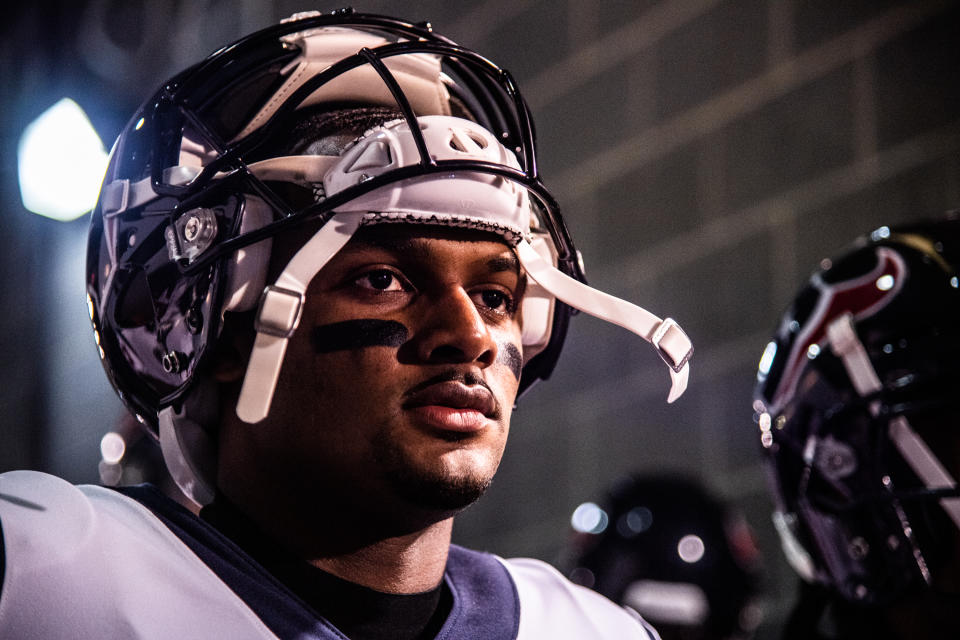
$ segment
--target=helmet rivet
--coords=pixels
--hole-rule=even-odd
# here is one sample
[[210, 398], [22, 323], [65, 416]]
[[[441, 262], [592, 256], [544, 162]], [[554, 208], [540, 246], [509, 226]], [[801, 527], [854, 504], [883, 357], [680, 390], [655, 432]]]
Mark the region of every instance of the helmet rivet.
[[189, 241], [193, 241], [199, 236], [202, 224], [199, 218], [195, 215], [191, 215], [187, 220], [184, 226], [184, 238]]
[[169, 253], [171, 260], [179, 260], [184, 258], [191, 262], [195, 259], [212, 245], [216, 238], [218, 227], [215, 210], [206, 208], [195, 208], [181, 215], [175, 222], [172, 228], [168, 228], [165, 233]]
[[867, 596], [867, 589], [864, 585], [860, 584], [855, 587], [854, 592], [855, 597], [862, 600]]
[[171, 351], [161, 357], [161, 365], [166, 373], [180, 373], [181, 364], [179, 354], [175, 351]]
[[895, 550], [899, 548], [900, 544], [899, 539], [894, 535], [890, 535], [887, 540], [887, 545], [890, 550]]

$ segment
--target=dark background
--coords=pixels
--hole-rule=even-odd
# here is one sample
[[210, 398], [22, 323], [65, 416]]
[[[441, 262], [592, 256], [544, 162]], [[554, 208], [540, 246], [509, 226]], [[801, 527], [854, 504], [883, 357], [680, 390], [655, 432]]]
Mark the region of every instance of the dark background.
[[[774, 637], [792, 598], [794, 580], [774, 535], [750, 402], [757, 361], [781, 311], [809, 272], [859, 234], [879, 226], [927, 217], [960, 205], [960, 11], [956, 2], [837, 0], [478, 0], [467, 2], [434, 1], [356, 3], [356, 9], [430, 21], [442, 33], [486, 55], [514, 73], [537, 118], [542, 172], [563, 206], [592, 284], [678, 320], [697, 346], [689, 392], [674, 405], [666, 405], [667, 373], [650, 348], [624, 331], [583, 315], [576, 319], [557, 373], [524, 398], [516, 415], [506, 457], [491, 492], [457, 521], [456, 541], [509, 556], [529, 555], [562, 565], [571, 511], [627, 471], [675, 470], [690, 474], [746, 512], [764, 553], [766, 618], [760, 637]], [[303, 9], [337, 9], [338, 4], [238, 0], [40, 1], [6, 8], [0, 31], [0, 276], [0, 416], [0, 470], [31, 468], [51, 471], [75, 482], [98, 482], [99, 439], [119, 421], [122, 409], [102, 374], [87, 317], [82, 277], [87, 218], [63, 224], [32, 215], [22, 208], [16, 182], [16, 143], [23, 126], [63, 96], [72, 97], [87, 111], [108, 147], [140, 100], [176, 71], [241, 35]]]

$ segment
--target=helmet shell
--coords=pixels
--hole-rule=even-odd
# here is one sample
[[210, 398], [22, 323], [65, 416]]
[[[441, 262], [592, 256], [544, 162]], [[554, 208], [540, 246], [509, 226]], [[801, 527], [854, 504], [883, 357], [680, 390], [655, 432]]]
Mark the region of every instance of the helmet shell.
[[[883, 227], [856, 241], [846, 252], [812, 275], [785, 313], [761, 360], [754, 397], [754, 410], [776, 505], [775, 521], [790, 562], [806, 580], [823, 585], [852, 603], [886, 603], [932, 584], [949, 553], [949, 541], [958, 533], [939, 503], [944, 496], [957, 494], [956, 486], [930, 487], [921, 477], [922, 471], [905, 457], [894, 427], [902, 420], [954, 479], [959, 470], [954, 453], [960, 448], [960, 433], [955, 430], [960, 369], [960, 292], [956, 271], [960, 257], [960, 220], [953, 216], [896, 228]], [[846, 313], [878, 379], [878, 390], [864, 394], [857, 387], [827, 328]]]

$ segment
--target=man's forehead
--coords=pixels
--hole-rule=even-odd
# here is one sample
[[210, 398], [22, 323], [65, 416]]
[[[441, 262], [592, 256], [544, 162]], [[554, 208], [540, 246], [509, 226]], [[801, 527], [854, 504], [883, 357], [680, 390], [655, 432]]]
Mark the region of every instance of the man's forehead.
[[460, 248], [466, 253], [476, 254], [479, 250], [486, 256], [491, 267], [497, 270], [520, 271], [519, 261], [511, 247], [502, 237], [495, 233], [486, 231], [435, 225], [409, 224], [380, 224], [362, 227], [355, 235], [347, 246], [358, 248], [366, 247], [377, 248], [414, 257], [429, 257], [433, 245], [442, 240], [453, 252]]

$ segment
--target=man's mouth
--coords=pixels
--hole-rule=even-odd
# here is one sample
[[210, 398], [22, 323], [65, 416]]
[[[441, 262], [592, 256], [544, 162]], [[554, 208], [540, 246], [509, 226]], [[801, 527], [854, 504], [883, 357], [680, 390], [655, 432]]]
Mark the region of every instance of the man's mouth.
[[457, 380], [438, 380], [434, 379], [414, 388], [403, 404], [403, 408], [413, 412], [425, 422], [436, 428], [449, 431], [474, 432], [483, 429], [491, 419], [496, 419], [499, 413], [498, 404], [492, 392], [483, 383], [470, 384]]

